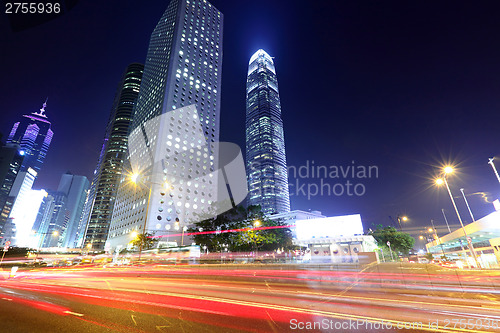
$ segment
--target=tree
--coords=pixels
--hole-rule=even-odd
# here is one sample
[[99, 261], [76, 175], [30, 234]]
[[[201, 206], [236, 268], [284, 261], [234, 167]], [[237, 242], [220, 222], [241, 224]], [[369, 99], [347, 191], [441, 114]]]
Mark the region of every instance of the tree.
[[395, 252], [407, 255], [414, 245], [415, 239], [406, 233], [397, 231], [394, 227], [390, 226], [384, 227], [378, 224], [376, 230], [369, 233], [376, 239], [377, 243], [380, 248], [388, 248], [387, 242], [390, 242], [391, 249]]
[[143, 250], [145, 250], [150, 249], [154, 247], [158, 241], [158, 239], [154, 238], [152, 238], [153, 234], [149, 233], [144, 233], [146, 234], [139, 233], [130, 243], [134, 246]]
[[[200, 245], [206, 246], [209, 251], [221, 251], [224, 244], [228, 245], [228, 249], [233, 251], [269, 250], [269, 251], [281, 248], [287, 249], [293, 246], [292, 242], [291, 231], [287, 228], [271, 228], [283, 226], [284, 222], [271, 220], [265, 216], [261, 210], [260, 206], [249, 206], [246, 210], [244, 207], [238, 206], [215, 217], [197, 222], [194, 227], [189, 229], [190, 232], [209, 231], [216, 231], [215, 233], [199, 234], [194, 236], [195, 242]], [[272, 227], [269, 229], [260, 229], [260, 227]]]

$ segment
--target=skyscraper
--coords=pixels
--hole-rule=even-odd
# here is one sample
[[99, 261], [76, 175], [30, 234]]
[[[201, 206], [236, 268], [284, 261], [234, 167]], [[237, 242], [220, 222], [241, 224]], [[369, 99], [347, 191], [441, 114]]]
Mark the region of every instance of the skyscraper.
[[25, 246], [29, 235], [29, 231], [35, 220], [36, 211], [33, 215], [34, 210], [38, 211], [42, 198], [40, 196], [39, 201], [35, 198], [38, 194], [33, 194], [32, 186], [38, 173], [29, 167], [27, 171], [23, 171], [19, 172], [11, 188], [9, 196], [15, 198], [8, 220], [11, 230], [4, 229], [5, 234], [4, 235], [5, 239], [10, 240], [13, 245], [21, 246]]
[[137, 100], [144, 68], [143, 64], [133, 63], [128, 66], [119, 84], [110, 116], [97, 166], [82, 220], [79, 228], [75, 246], [82, 242], [81, 238], [85, 235], [85, 243], [92, 243], [94, 249], [104, 249], [104, 245], [108, 232], [119, 183], [126, 158], [128, 137], [132, 116], [133, 108]]
[[288, 178], [283, 127], [277, 78], [274, 64], [272, 59], [264, 50], [260, 49], [250, 58], [247, 77], [246, 96], [246, 161], [249, 192], [248, 205], [260, 205], [264, 213], [269, 215], [290, 212], [290, 204], [288, 186]]
[[35, 232], [32, 236], [31, 246], [39, 248], [42, 247], [56, 247], [61, 246], [64, 233], [70, 217], [70, 212], [67, 208], [67, 196], [65, 192], [52, 191], [48, 191], [48, 195], [43, 200], [37, 215], [33, 228]]
[[74, 175], [67, 173], [62, 175], [57, 191], [65, 194], [67, 198], [66, 203], [66, 208], [68, 212], [68, 220], [61, 234], [62, 242], [61, 246], [71, 248], [75, 247], [75, 242], [77, 234], [79, 223], [82, 216], [88, 188], [89, 186], [89, 180], [84, 176]]
[[19, 145], [25, 156], [20, 171], [27, 171], [30, 167], [38, 173], [42, 165], [50, 145], [54, 133], [51, 131], [51, 124], [48, 120], [45, 111], [47, 105], [46, 100], [39, 112], [34, 112], [29, 115], [23, 115], [22, 120], [14, 124], [7, 140], [7, 144], [15, 144]]
[[0, 147], [0, 246], [4, 244], [2, 243], [3, 237], [3, 230], [9, 216], [16, 197], [10, 195], [11, 189], [18, 174], [24, 157], [24, 153], [20, 151], [16, 145], [8, 147], [9, 146]]
[[[142, 82], [132, 124], [132, 134], [137, 140], [129, 143], [131, 166], [142, 176], [138, 186], [131, 186], [127, 178], [122, 179], [115, 206], [107, 246], [113, 248], [126, 245], [131, 240], [129, 234], [132, 230], [165, 233], [170, 226], [174, 230], [185, 226], [194, 210], [210, 204], [212, 200], [204, 188], [210, 184], [206, 179], [197, 181], [200, 170], [213, 171], [217, 163], [211, 153], [219, 135], [220, 96], [222, 58], [222, 36], [223, 14], [206, 0], [172, 0], [151, 35]], [[165, 189], [152, 175], [163, 174], [162, 183], [176, 184]], [[155, 161], [160, 155], [164, 158], [163, 162], [148, 165], [146, 160]], [[132, 161], [140, 161], [140, 167], [133, 165]]]

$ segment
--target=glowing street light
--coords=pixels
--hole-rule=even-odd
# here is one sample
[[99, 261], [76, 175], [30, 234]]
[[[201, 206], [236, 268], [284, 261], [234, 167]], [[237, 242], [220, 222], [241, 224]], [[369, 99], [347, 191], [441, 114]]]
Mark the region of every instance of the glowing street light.
[[398, 214], [397, 219], [400, 229], [401, 233], [403, 230], [401, 221], [405, 222], [408, 221], [408, 217], [406, 216], [399, 216]]
[[450, 166], [446, 166], [444, 169], [444, 173], [443, 178], [437, 179], [436, 182], [437, 185], [441, 185], [444, 183], [446, 187], [454, 208], [458, 218], [461, 225], [461, 227], [465, 237], [466, 237], [469, 249], [476, 263], [477, 267], [481, 267], [478, 260], [472, 244], [471, 239], [467, 234], [462, 220], [452, 194], [447, 181], [447, 175], [453, 173], [454, 169]]
[[131, 181], [135, 184], [136, 184], [138, 179], [139, 175], [138, 173], [135, 173], [131, 175]]

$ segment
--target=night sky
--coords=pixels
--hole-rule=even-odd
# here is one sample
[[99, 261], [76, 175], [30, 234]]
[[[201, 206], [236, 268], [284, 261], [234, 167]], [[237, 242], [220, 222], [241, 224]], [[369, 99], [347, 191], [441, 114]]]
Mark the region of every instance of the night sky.
[[[428, 227], [432, 218], [439, 225], [444, 225], [441, 208], [445, 209], [452, 224], [458, 223], [445, 188], [436, 189], [432, 180], [443, 163], [453, 162], [460, 172], [448, 178], [464, 220], [471, 221], [458, 189], [464, 188], [475, 217], [479, 218], [493, 211], [491, 201], [500, 196], [500, 185], [488, 163], [488, 157], [500, 156], [500, 44], [500, 3], [491, 1], [274, 1], [212, 0], [213, 4], [224, 13], [224, 41], [221, 119], [221, 141], [236, 142], [244, 151], [245, 91], [247, 66], [250, 56], [261, 47], [274, 57], [279, 84], [288, 165], [297, 168], [306, 164], [332, 166], [378, 166], [378, 179], [347, 179], [352, 183], [362, 183], [367, 193], [361, 196], [317, 194], [309, 200], [292, 188], [291, 209], [319, 210], [328, 215], [361, 213], [366, 229], [378, 223], [390, 224], [389, 215], [408, 214], [407, 230]], [[118, 82], [127, 65], [132, 62], [144, 62], [151, 32], [167, 6], [169, 1], [82, 1], [61, 17], [27, 30], [12, 32], [5, 14], [1, 16], [0, 26], [1, 100], [1, 131], [5, 140], [12, 125], [21, 115], [38, 110], [45, 99], [49, 97], [47, 113], [55, 135], [35, 188], [56, 189], [61, 175], [66, 171], [87, 176], [91, 181]], [[298, 179], [301, 184], [320, 184], [320, 178]], [[323, 179], [332, 187], [337, 183], [345, 184], [346, 179]]]

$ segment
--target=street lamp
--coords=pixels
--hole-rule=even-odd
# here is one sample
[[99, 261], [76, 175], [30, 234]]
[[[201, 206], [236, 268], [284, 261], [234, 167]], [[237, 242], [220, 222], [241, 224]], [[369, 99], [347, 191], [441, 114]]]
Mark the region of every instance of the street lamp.
[[464, 190], [462, 187], [460, 190], [462, 194], [467, 207], [472, 220], [473, 223], [475, 220], [470, 207], [467, 200], [465, 195]]
[[495, 165], [493, 161], [494, 161], [494, 158], [489, 158], [489, 160], [488, 164], [490, 164], [491, 165], [499, 183], [500, 183], [500, 177], [496, 169]]
[[[254, 242], [254, 259], [257, 251], [257, 241], [255, 231], [254, 232], [253, 238]], [[260, 226], [261, 225], [261, 221], [259, 220], [255, 220], [253, 223], [253, 227], [255, 228]]]
[[398, 224], [399, 222], [400, 231], [402, 232], [403, 230], [401, 221], [402, 221], [406, 222], [408, 219], [408, 217], [406, 216], [399, 216], [398, 214], [397, 218]]
[[440, 244], [440, 245], [442, 252], [444, 258], [442, 259], [446, 258], [446, 257], [443, 245], [437, 233], [437, 229], [435, 227], [433, 219], [431, 219], [432, 229], [434, 231], [434, 235], [437, 243]]
[[188, 229], [187, 226], [184, 226], [182, 229], [181, 245], [182, 247], [184, 244], [184, 234], [187, 230]]
[[436, 184], [438, 185], [442, 185], [444, 183], [446, 187], [454, 208], [458, 218], [461, 225], [461, 227], [465, 237], [466, 237], [469, 249], [476, 263], [477, 267], [481, 267], [476, 256], [470, 237], [468, 237], [467, 233], [455, 202], [447, 181], [447, 175], [453, 173], [454, 169], [450, 166], [446, 166], [444, 169], [444, 173], [443, 178], [440, 178], [436, 180]]

